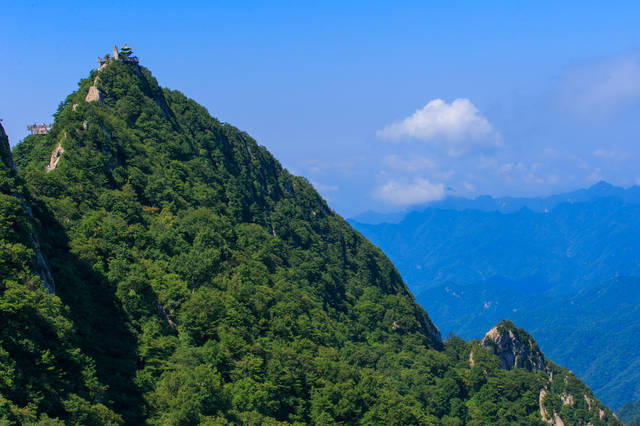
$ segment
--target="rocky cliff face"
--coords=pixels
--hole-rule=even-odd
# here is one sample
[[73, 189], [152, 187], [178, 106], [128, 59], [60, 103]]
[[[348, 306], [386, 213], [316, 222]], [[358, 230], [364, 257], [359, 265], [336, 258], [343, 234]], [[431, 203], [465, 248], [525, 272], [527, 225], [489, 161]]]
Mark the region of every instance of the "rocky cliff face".
[[508, 321], [503, 321], [487, 333], [481, 342], [482, 346], [488, 349], [498, 356], [500, 360], [502, 368], [509, 370], [516, 368], [523, 368], [529, 371], [535, 372], [545, 370], [545, 360], [543, 355], [533, 338], [525, 330], [516, 328], [512, 322]]
[[0, 158], [5, 165], [15, 171], [15, 165], [12, 158], [11, 153], [9, 141], [8, 137], [2, 125], [0, 123]]

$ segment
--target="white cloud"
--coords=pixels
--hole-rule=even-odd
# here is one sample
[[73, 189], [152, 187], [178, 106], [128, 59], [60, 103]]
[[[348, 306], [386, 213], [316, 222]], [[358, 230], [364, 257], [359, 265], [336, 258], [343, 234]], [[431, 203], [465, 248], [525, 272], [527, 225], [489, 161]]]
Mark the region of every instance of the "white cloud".
[[597, 149], [593, 152], [594, 156], [601, 158], [605, 160], [618, 161], [622, 161], [627, 159], [631, 156], [629, 153], [621, 151], [617, 146], [614, 146], [610, 148], [605, 148]]
[[390, 181], [376, 190], [375, 196], [380, 199], [398, 205], [407, 205], [416, 204], [439, 200], [445, 197], [445, 188], [442, 183], [436, 184], [432, 183], [425, 179], [417, 178], [410, 183], [404, 184], [394, 180]]
[[546, 170], [540, 170], [543, 168], [544, 164], [540, 162], [534, 162], [530, 164], [526, 164], [522, 162], [514, 163], [510, 162], [502, 165], [497, 169], [499, 173], [505, 181], [512, 182], [521, 182], [537, 184], [542, 184], [553, 181], [556, 179], [554, 175], [548, 175]]
[[435, 162], [425, 156], [413, 155], [407, 158], [394, 154], [383, 156], [382, 161], [384, 165], [394, 170], [413, 171], [413, 172], [428, 169], [432, 169], [436, 167]]
[[441, 99], [435, 99], [409, 117], [385, 127], [377, 132], [378, 137], [385, 140], [394, 141], [405, 139], [414, 139], [429, 143], [434, 147], [443, 149], [449, 155], [458, 156], [473, 150], [486, 150], [500, 145], [500, 139], [498, 134], [490, 123], [468, 99], [458, 98], [449, 104]]
[[561, 97], [563, 105], [572, 112], [592, 118], [600, 115], [612, 113], [625, 106], [640, 100], [640, 58], [636, 55], [627, 55], [601, 61], [598, 63], [574, 68], [568, 71], [565, 77]]
[[452, 169], [448, 169], [450, 170], [441, 171], [434, 173], [434, 177], [435, 176], [440, 180], [450, 180], [456, 175], [456, 171]]
[[468, 182], [463, 182], [462, 184], [465, 189], [466, 190], [470, 192], [471, 192], [475, 191], [476, 187], [472, 184]]
[[357, 166], [364, 161], [363, 157], [356, 157], [344, 158], [340, 160], [330, 159], [310, 159], [301, 161], [291, 168], [297, 174], [307, 176], [313, 180], [318, 179], [323, 179], [327, 176], [334, 176], [337, 174], [345, 176], [349, 176], [358, 171]]
[[322, 193], [332, 192], [337, 191], [339, 190], [339, 186], [335, 185], [326, 185], [318, 182], [312, 181], [312, 184], [316, 190]]
[[600, 168], [596, 168], [586, 177], [586, 181], [589, 183], [594, 183], [603, 180], [602, 170]]

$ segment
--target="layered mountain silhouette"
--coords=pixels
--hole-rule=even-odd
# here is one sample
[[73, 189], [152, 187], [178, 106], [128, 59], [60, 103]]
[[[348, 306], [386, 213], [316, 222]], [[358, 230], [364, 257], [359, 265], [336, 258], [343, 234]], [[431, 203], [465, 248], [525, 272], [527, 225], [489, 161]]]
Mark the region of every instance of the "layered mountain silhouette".
[[[506, 368], [501, 361], [512, 337], [526, 335], [511, 324], [500, 324], [493, 335], [505, 345], [492, 349], [453, 337], [445, 341], [385, 255], [334, 213], [305, 179], [293, 176], [247, 134], [210, 116], [204, 108], [176, 91], [161, 89], [148, 70], [129, 58], [130, 48], [122, 58], [108, 60], [60, 104], [50, 133], [28, 137], [10, 153], [4, 131], [0, 172], [0, 314], [3, 320], [0, 335], [0, 421], [4, 423], [141, 424], [333, 423], [410, 424], [567, 423], [620, 424], [615, 417], [575, 375], [535, 352], [533, 360]], [[55, 285], [46, 285], [44, 262]], [[526, 340], [526, 350], [536, 343]]]
[[537, 212], [546, 212], [563, 203], [579, 203], [596, 201], [601, 198], [613, 197], [628, 203], [640, 204], [640, 186], [635, 185], [628, 188], [618, 187], [604, 181], [600, 181], [588, 188], [544, 197], [494, 197], [487, 195], [480, 196], [473, 199], [455, 196], [448, 196], [442, 200], [436, 201], [414, 206], [409, 209], [410, 210], [385, 213], [368, 210], [350, 218], [355, 222], [374, 225], [385, 223], [400, 223], [410, 212], [423, 211], [429, 208], [456, 210], [466, 210], [497, 211], [503, 213], [512, 213], [524, 208]]
[[401, 222], [373, 225], [350, 221], [354, 226], [389, 255], [422, 305], [446, 334], [453, 332], [465, 338], [480, 338], [487, 329], [501, 319], [512, 319], [532, 333], [546, 353], [573, 370], [589, 384], [603, 400], [617, 408], [629, 400], [640, 398], [640, 374], [636, 373], [640, 355], [636, 350], [619, 350], [640, 337], [640, 324], [638, 320], [640, 263], [640, 212], [639, 187], [624, 189], [602, 182], [588, 189], [539, 199], [506, 199], [446, 200], [439, 206], [409, 213]]

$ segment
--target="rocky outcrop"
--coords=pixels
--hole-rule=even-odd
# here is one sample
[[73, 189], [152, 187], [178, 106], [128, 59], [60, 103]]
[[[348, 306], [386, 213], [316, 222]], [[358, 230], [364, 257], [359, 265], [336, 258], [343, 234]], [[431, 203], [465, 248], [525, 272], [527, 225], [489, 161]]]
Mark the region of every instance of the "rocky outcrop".
[[[586, 411], [592, 420], [599, 420], [606, 423], [611, 422], [617, 425], [617, 419], [598, 401], [591, 395], [584, 394], [584, 401], [577, 395], [570, 392], [579, 381], [570, 371], [563, 372], [550, 361], [546, 361], [536, 342], [525, 330], [517, 328], [511, 321], [503, 321], [488, 332], [480, 342], [483, 347], [497, 356], [503, 369], [508, 370], [519, 368], [525, 369], [531, 372], [544, 372], [548, 378], [539, 391], [539, 412], [542, 421], [550, 425], [561, 426], [568, 424], [576, 424], [566, 418], [567, 412], [559, 407], [567, 407]], [[470, 364], [474, 364], [473, 353], [469, 360]], [[554, 371], [560, 375], [554, 378]], [[586, 424], [597, 424], [597, 422], [591, 422]], [[573, 386], [569, 381], [573, 381]]]
[[47, 173], [55, 169], [57, 166], [59, 162], [64, 151], [60, 143], [59, 143], [55, 149], [53, 151], [50, 158], [50, 163], [47, 165], [46, 170]]
[[102, 101], [103, 97], [102, 93], [98, 90], [98, 89], [95, 85], [90, 87], [85, 99], [86, 102]]
[[574, 397], [572, 394], [563, 393], [561, 396], [561, 400], [564, 406], [565, 405], [573, 406], [575, 402]]
[[90, 87], [86, 96], [85, 99], [86, 102], [100, 102], [103, 100], [104, 96], [97, 87], [98, 82], [100, 77], [96, 76], [93, 81], [93, 85], [91, 86]]
[[525, 330], [516, 328], [514, 324], [510, 321], [503, 321], [488, 332], [482, 340], [481, 345], [495, 354], [500, 359], [501, 367], [507, 370], [515, 368], [523, 368], [529, 371], [536, 372], [545, 370], [545, 359], [537, 344], [531, 336]]
[[545, 399], [547, 395], [547, 391], [545, 389], [541, 389], [539, 396], [539, 405], [540, 413], [542, 420], [550, 425], [557, 426], [564, 426], [565, 424], [558, 414], [558, 413], [554, 411], [550, 414], [545, 407]]

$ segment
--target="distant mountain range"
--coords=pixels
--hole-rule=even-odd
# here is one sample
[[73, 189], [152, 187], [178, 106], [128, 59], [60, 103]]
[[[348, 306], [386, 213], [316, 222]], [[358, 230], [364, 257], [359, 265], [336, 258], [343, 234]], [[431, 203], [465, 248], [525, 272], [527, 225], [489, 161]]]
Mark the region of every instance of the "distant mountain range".
[[571, 292], [620, 275], [627, 276], [640, 275], [640, 205], [616, 196], [606, 196], [587, 201], [563, 202], [544, 212], [537, 212], [525, 207], [509, 213], [476, 209], [444, 209], [433, 207], [421, 212], [410, 212], [400, 223], [371, 225], [351, 220], [353, 225], [391, 257], [413, 289], [417, 291], [448, 281], [465, 284], [488, 280], [513, 288], [529, 292], [539, 292], [551, 289], [555, 292]]
[[546, 352], [581, 376], [606, 403], [615, 408], [630, 400], [640, 398], [640, 352], [629, 342], [637, 342], [640, 335], [640, 186], [625, 189], [601, 182], [590, 188], [542, 198], [501, 198], [481, 197], [474, 199], [448, 198], [421, 211], [410, 212], [398, 223], [364, 223], [351, 219], [351, 224], [384, 251], [394, 262], [421, 304], [446, 334], [452, 332], [465, 338], [479, 338], [487, 327], [501, 319], [511, 319], [528, 329]]
[[369, 210], [352, 217], [351, 221], [367, 224], [400, 223], [410, 212], [421, 211], [431, 208], [438, 209], [496, 211], [503, 213], [512, 213], [524, 208], [537, 212], [544, 212], [552, 209], [564, 202], [573, 203], [588, 202], [607, 197], [614, 197], [629, 203], [640, 204], [640, 186], [635, 185], [628, 188], [618, 187], [603, 181], [601, 181], [589, 188], [543, 197], [502, 197], [494, 198], [488, 195], [480, 196], [472, 199], [463, 197], [449, 196], [442, 200], [413, 206], [410, 210], [383, 213]]

